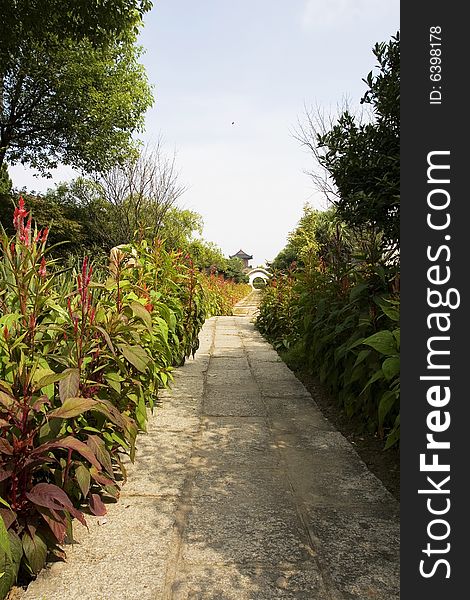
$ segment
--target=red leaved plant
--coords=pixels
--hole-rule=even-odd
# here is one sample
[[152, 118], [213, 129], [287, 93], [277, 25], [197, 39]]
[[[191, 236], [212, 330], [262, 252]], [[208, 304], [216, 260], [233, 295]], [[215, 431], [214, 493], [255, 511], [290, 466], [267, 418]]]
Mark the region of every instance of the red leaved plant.
[[[93, 398], [83, 394], [91, 387], [81, 378], [86, 358], [89, 325], [93, 322], [95, 310], [89, 290], [91, 271], [85, 260], [75, 295], [79, 298], [81, 313], [79, 317], [65, 311], [54, 287], [54, 260], [49, 260], [46, 246], [48, 230], [32, 230], [32, 221], [21, 198], [14, 214], [15, 237], [11, 239], [3, 232], [0, 236], [0, 332], [0, 494], [1, 504], [0, 551], [0, 598], [16, 579], [20, 565], [33, 575], [43, 567], [49, 550], [60, 553], [59, 546], [71, 532], [71, 518], [76, 517], [82, 524], [87, 525], [80, 506], [86, 500], [93, 514], [104, 514], [106, 510], [100, 497], [105, 492], [117, 498], [119, 491], [115, 479], [111, 458], [96, 426], [111, 423], [110, 428], [121, 433], [126, 431], [135, 438], [135, 424], [105, 398]], [[66, 333], [71, 329], [75, 334], [69, 342]], [[70, 342], [75, 348], [75, 353], [70, 352]]]

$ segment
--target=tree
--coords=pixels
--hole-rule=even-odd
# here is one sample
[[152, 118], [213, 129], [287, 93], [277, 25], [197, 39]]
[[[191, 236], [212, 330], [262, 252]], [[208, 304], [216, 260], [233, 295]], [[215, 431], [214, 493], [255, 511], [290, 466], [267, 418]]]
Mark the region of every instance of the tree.
[[[185, 188], [179, 184], [174, 157], [170, 159], [164, 156], [160, 144], [153, 149], [145, 149], [136, 157], [132, 155], [121, 165], [93, 178], [80, 177], [69, 182], [59, 184], [42, 195], [22, 193], [35, 219], [41, 227], [53, 224], [49, 239], [53, 242], [68, 242], [59, 249], [63, 253], [99, 250], [108, 253], [113, 246], [132, 242], [136, 237], [150, 239], [161, 237], [169, 249], [181, 248], [188, 251], [194, 232], [202, 233], [202, 217], [195, 212], [178, 208], [175, 203]], [[16, 190], [14, 196], [10, 194], [0, 205], [0, 219], [6, 231], [13, 234], [12, 217], [15, 203], [20, 194]]]
[[300, 129], [297, 137], [308, 147], [314, 150], [314, 156], [329, 174], [335, 185], [336, 197], [331, 198], [337, 209], [339, 218], [353, 228], [373, 230], [382, 235], [384, 247], [399, 247], [399, 189], [400, 177], [399, 130], [400, 66], [399, 33], [388, 44], [382, 43], [376, 45], [373, 50], [378, 62], [379, 73], [370, 72], [364, 81], [369, 87], [360, 102], [372, 108], [372, 119], [369, 123], [360, 121], [346, 109], [328, 132], [318, 127], [318, 120], [310, 116], [306, 126]]
[[194, 233], [202, 234], [203, 224], [202, 216], [195, 212], [187, 209], [183, 209], [173, 206], [166, 213], [163, 219], [159, 234], [164, 241], [166, 246], [170, 250], [179, 249], [188, 252], [193, 240]]
[[223, 269], [223, 274], [226, 279], [231, 279], [237, 283], [248, 283], [248, 278], [244, 271], [244, 265], [241, 259], [233, 257], [226, 260], [226, 266], [224, 270]]
[[200, 269], [216, 273], [223, 273], [227, 265], [227, 260], [224, 256], [222, 251], [215, 243], [206, 241], [199, 238], [191, 241], [188, 250], [194, 261], [196, 266]]
[[322, 211], [314, 209], [310, 204], [306, 203], [303, 208], [303, 214], [294, 230], [289, 233], [286, 246], [282, 249], [272, 262], [271, 267], [275, 270], [287, 271], [295, 262], [298, 267], [303, 267], [306, 260], [311, 260], [312, 254], [325, 264], [331, 260], [331, 256], [337, 253], [338, 244], [341, 239], [341, 246], [344, 246], [343, 241], [345, 237], [344, 226], [338, 219], [336, 208], [331, 206], [328, 210]]
[[153, 148], [144, 148], [138, 156], [129, 156], [124, 162], [97, 176], [96, 181], [101, 191], [101, 195], [108, 204], [112, 205], [112, 216], [115, 235], [118, 244], [130, 242], [138, 231], [141, 237], [153, 238], [161, 236], [164, 221], [170, 210], [178, 199], [185, 192], [185, 187], [179, 183], [174, 156], [169, 159], [163, 155], [161, 141]]
[[0, 199], [10, 194], [12, 187], [12, 182], [9, 176], [7, 168], [4, 163], [0, 168]]
[[76, 2], [69, 0], [0, 0], [0, 13], [2, 17], [2, 34], [0, 44], [0, 167], [5, 160], [10, 163], [21, 162], [36, 168], [45, 175], [60, 162], [79, 169], [92, 170], [108, 168], [125, 157], [132, 147], [132, 134], [143, 126], [143, 114], [153, 101], [144, 69], [139, 63], [140, 50], [135, 43], [143, 14], [151, 8], [149, 0], [118, 0], [111, 2], [92, 0]]

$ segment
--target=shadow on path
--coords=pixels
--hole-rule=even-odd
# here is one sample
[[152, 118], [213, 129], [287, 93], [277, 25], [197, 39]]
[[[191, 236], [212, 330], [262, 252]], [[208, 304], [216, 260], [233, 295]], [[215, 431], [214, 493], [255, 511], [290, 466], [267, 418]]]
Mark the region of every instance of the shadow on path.
[[162, 392], [162, 405], [149, 422], [148, 434], [140, 436], [136, 465], [130, 466], [129, 478], [118, 503], [110, 508], [106, 524], [100, 526], [91, 518], [90, 532], [76, 530], [80, 543], [70, 549], [68, 562], [45, 570], [23, 596], [25, 600], [192, 600], [266, 600], [277, 599], [326, 600], [393, 600], [399, 597], [398, 540], [399, 532], [397, 503], [378, 480], [369, 472], [349, 443], [323, 416], [308, 392], [273, 350], [254, 329], [249, 316], [212, 318], [204, 325], [198, 356], [176, 372], [173, 390]]

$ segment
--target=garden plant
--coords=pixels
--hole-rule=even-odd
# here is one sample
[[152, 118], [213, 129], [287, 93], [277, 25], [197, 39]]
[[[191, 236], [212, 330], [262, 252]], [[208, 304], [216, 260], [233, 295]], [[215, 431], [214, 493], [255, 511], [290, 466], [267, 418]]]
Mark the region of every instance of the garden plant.
[[0, 232], [0, 596], [4, 598], [19, 576], [30, 577], [40, 572], [49, 556], [64, 557], [63, 542], [73, 538], [72, 518], [86, 525], [86, 513], [105, 515], [107, 502], [117, 499], [126, 476], [123, 457], [135, 458], [137, 433], [145, 431], [149, 411], [155, 407], [159, 389], [170, 385], [173, 367], [182, 365], [198, 349], [198, 334], [206, 318], [216, 314], [230, 314], [233, 305], [249, 288], [200, 271], [189, 254], [176, 250], [167, 250], [161, 240], [142, 240], [119, 248], [113, 253], [109, 266], [97, 265], [86, 256], [79, 260], [65, 262], [53, 257], [57, 248], [48, 244], [49, 228], [38, 229], [21, 197], [13, 214], [14, 236]]

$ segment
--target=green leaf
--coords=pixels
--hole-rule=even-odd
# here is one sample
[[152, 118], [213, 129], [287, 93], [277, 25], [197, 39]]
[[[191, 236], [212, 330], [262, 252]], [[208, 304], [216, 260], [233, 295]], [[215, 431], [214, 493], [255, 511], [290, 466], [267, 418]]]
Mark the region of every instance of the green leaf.
[[380, 369], [374, 373], [368, 381], [365, 386], [361, 392], [361, 394], [375, 382], [384, 379], [384, 375], [381, 369]]
[[382, 364], [382, 370], [387, 380], [389, 381], [395, 377], [400, 371], [400, 358], [393, 356], [395, 357], [390, 357], [384, 360]]
[[161, 333], [164, 340], [166, 342], [168, 341], [168, 337], [169, 329], [168, 325], [166, 321], [160, 317], [157, 317], [156, 320], [157, 326], [158, 324], [158, 329]]
[[131, 308], [135, 316], [139, 317], [143, 321], [150, 332], [152, 332], [152, 319], [150, 314], [143, 305], [135, 301], [131, 303]]
[[101, 464], [111, 477], [114, 477], [112, 464], [110, 455], [103, 440], [99, 437], [95, 435], [89, 435], [87, 440], [87, 444], [93, 452]]
[[2, 517], [0, 515], [0, 551], [4, 553], [10, 560], [12, 560], [10, 540], [7, 529], [6, 530], [5, 524]]
[[48, 413], [49, 418], [60, 418], [65, 419], [75, 417], [89, 410], [99, 402], [90, 398], [74, 397], [69, 397], [64, 402], [62, 406]]
[[361, 350], [359, 353], [353, 366], [353, 369], [363, 362], [370, 354], [372, 352], [369, 350]]
[[379, 304], [383, 311], [392, 321], [397, 322], [399, 321], [400, 314], [398, 309], [391, 305], [384, 302], [383, 302]]
[[59, 390], [60, 400], [63, 402], [69, 398], [75, 398], [77, 395], [79, 390], [80, 376], [79, 370], [76, 368], [70, 368], [64, 370], [65, 375], [59, 382]]
[[141, 346], [137, 345], [132, 346], [128, 345], [120, 344], [119, 347], [121, 351], [124, 356], [135, 368], [141, 372], [145, 372], [150, 359], [145, 350]]
[[118, 381], [111, 379], [106, 376], [105, 375], [105, 379], [109, 386], [111, 388], [119, 394], [121, 393], [121, 383]]
[[86, 498], [88, 494], [90, 487], [91, 476], [90, 475], [89, 469], [81, 464], [76, 467], [75, 471], [75, 475], [77, 482], [84, 497]]
[[114, 356], [115, 354], [115, 350], [110, 337], [107, 331], [103, 328], [97, 325], [95, 327], [102, 335], [105, 340], [107, 345], [111, 351]]
[[4, 573], [0, 580], [0, 598], [5, 598], [7, 595], [10, 589], [16, 582], [21, 561], [23, 554], [23, 549], [21, 541], [16, 533], [12, 531], [8, 531], [11, 554], [11, 559], [5, 554], [0, 554], [0, 573]]
[[366, 283], [362, 283], [357, 285], [351, 289], [349, 298], [351, 302], [352, 302], [361, 296], [362, 293], [368, 289], [368, 284]]
[[396, 341], [391, 331], [387, 330], [383, 330], [378, 332], [367, 338], [363, 340], [363, 343], [370, 346], [376, 350], [380, 353], [389, 356], [396, 355], [398, 351]]
[[394, 426], [391, 432], [388, 434], [386, 442], [384, 449], [386, 450], [388, 449], [397, 443], [400, 439], [400, 415], [398, 415], [395, 421]]
[[135, 414], [137, 423], [142, 430], [146, 432], [147, 413], [144, 399], [143, 394], [140, 394], [137, 405]]
[[3, 380], [0, 380], [0, 390], [1, 390], [8, 393], [8, 394], [13, 395], [13, 393], [11, 385], [7, 382]]
[[400, 346], [400, 330], [399, 328], [394, 330], [392, 332], [397, 344], [397, 347], [399, 350]]
[[24, 532], [22, 539], [22, 545], [27, 562], [33, 574], [37, 574], [43, 567], [46, 561], [47, 551], [47, 546], [43, 539], [42, 539], [36, 532], [32, 538], [29, 532]]
[[398, 401], [395, 393], [391, 391], [386, 391], [382, 396], [379, 404], [378, 411], [378, 419], [379, 427], [382, 427], [386, 417], [389, 413], [392, 408]]
[[32, 379], [33, 386], [35, 390], [40, 390], [54, 383], [55, 383], [68, 376], [67, 370], [60, 373], [56, 373], [50, 369], [46, 368], [38, 368], [35, 372]]

